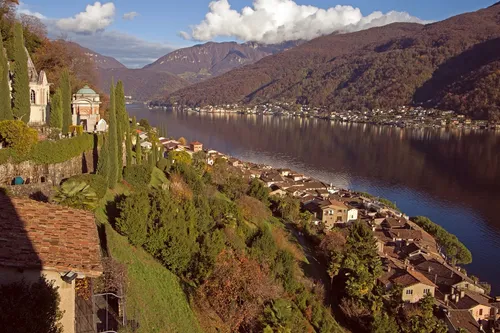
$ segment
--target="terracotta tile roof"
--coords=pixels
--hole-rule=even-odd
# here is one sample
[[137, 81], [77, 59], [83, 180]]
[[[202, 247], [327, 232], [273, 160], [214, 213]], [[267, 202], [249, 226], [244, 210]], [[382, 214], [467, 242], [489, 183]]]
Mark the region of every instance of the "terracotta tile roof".
[[189, 144], [194, 145], [201, 145], [203, 144], [197, 141], [193, 141], [195, 142], [192, 142]]
[[404, 229], [391, 229], [389, 232], [391, 238], [396, 239], [410, 240], [414, 240], [421, 239], [422, 237], [422, 233], [420, 230]]
[[409, 270], [402, 271], [400, 274], [396, 275], [391, 278], [391, 281], [398, 285], [405, 287], [407, 287], [420, 283], [430, 286], [434, 286], [435, 288], [435, 284], [433, 283], [423, 275], [417, 271], [409, 269]]
[[74, 271], [92, 277], [100, 276], [103, 270], [101, 262], [100, 244], [93, 214], [89, 212], [23, 199], [0, 196], [0, 266], [27, 268], [42, 268], [61, 272]]
[[468, 332], [473, 333], [480, 332], [480, 325], [476, 322], [474, 318], [468, 310], [450, 310], [446, 318], [451, 324], [455, 330], [462, 328], [467, 330]]

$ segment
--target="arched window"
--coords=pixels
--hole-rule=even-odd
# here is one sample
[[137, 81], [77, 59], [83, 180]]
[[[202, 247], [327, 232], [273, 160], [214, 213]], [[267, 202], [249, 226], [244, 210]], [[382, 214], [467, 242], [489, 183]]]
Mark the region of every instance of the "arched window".
[[36, 104], [36, 95], [34, 90], [31, 90], [30, 101], [31, 99], [31, 104]]

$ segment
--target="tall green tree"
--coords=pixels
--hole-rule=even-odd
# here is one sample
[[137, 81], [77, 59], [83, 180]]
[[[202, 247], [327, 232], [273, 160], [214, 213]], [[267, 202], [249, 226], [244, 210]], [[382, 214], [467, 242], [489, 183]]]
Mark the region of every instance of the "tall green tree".
[[155, 166], [158, 160], [158, 148], [156, 143], [156, 139], [153, 139], [152, 142], [152, 154], [151, 152], [153, 162], [153, 166]]
[[63, 121], [62, 100], [62, 96], [61, 89], [57, 89], [51, 99], [50, 123], [50, 127], [55, 128], [62, 129]]
[[28, 55], [24, 45], [23, 31], [21, 23], [16, 23], [14, 29], [14, 60], [12, 86], [12, 112], [15, 118], [27, 123], [29, 122], [30, 112], [30, 94], [28, 68]]
[[9, 69], [7, 57], [6, 52], [4, 52], [3, 38], [0, 33], [0, 120], [12, 120], [13, 118], [11, 107], [11, 100], [9, 82]]
[[368, 297], [375, 285], [377, 279], [382, 273], [382, 266], [381, 261], [376, 249], [376, 242], [372, 232], [367, 225], [361, 222], [358, 222], [353, 225], [347, 238], [346, 249], [342, 265], [342, 268], [346, 270], [349, 277], [345, 287], [348, 295], [356, 299], [364, 299]]
[[60, 84], [61, 94], [62, 118], [62, 134], [68, 134], [70, 127], [72, 124], [72, 119], [71, 100], [72, 98], [71, 93], [71, 89], [70, 76], [69, 71], [66, 69], [62, 72]]
[[110, 89], [110, 102], [108, 111], [109, 125], [109, 172], [108, 185], [112, 190], [115, 186], [119, 179], [119, 171], [121, 172], [122, 167], [119, 165], [118, 156], [119, 152], [118, 147], [116, 110], [115, 99], [115, 90], [114, 83], [112, 83]]
[[138, 165], [142, 164], [142, 150], [139, 133], [136, 133], [136, 164]]
[[[125, 98], [124, 93], [124, 89], [122, 81], [118, 81], [115, 90], [115, 105], [117, 129], [118, 159], [118, 165], [123, 166], [123, 144], [124, 134], [127, 127], [128, 127], [126, 122], [127, 116]], [[119, 172], [119, 180], [121, 180], [121, 172]]]
[[129, 125], [129, 124], [127, 121], [126, 128], [125, 140], [126, 148], [126, 166], [129, 167], [132, 165], [132, 148], [131, 133]]
[[137, 126], [137, 121], [135, 116], [132, 117], [131, 130], [136, 130]]
[[107, 136], [104, 136], [103, 139], [104, 141], [102, 145], [101, 149], [99, 153], [97, 170], [97, 174], [100, 175], [105, 178], [107, 183], [109, 183], [108, 178], [109, 180], [109, 144]]

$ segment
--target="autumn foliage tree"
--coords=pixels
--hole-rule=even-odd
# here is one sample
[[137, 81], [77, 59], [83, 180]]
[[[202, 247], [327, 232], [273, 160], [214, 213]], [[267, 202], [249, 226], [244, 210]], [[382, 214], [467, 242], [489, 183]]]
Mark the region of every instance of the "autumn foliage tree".
[[234, 332], [238, 331], [241, 327], [250, 326], [260, 313], [264, 303], [278, 296], [282, 291], [280, 287], [272, 282], [264, 268], [261, 267], [258, 262], [243, 255], [238, 255], [231, 251], [225, 251], [219, 255], [213, 272], [209, 279], [199, 288], [198, 293], [203, 301], [208, 302], [214, 311], [230, 326], [230, 330]]

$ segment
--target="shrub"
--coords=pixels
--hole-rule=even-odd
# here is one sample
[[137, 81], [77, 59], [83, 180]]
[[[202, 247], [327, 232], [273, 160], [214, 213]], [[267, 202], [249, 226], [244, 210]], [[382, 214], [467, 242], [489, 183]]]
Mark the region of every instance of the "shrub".
[[151, 127], [147, 119], [140, 119], [139, 124], [139, 126], [143, 127], [146, 130], [144, 131], [148, 131], [152, 128]]
[[6, 147], [14, 149], [16, 153], [22, 155], [28, 153], [37, 142], [38, 140], [38, 135], [36, 130], [29, 128], [24, 122], [17, 120], [7, 120], [3, 121], [0, 121], [0, 142], [4, 143]]
[[190, 155], [186, 152], [182, 151], [172, 151], [168, 153], [168, 160], [169, 160], [173, 163], [178, 163], [191, 164], [192, 160]]
[[71, 177], [69, 180], [84, 182], [90, 186], [95, 192], [98, 198], [98, 199], [102, 199], [105, 195], [107, 191], [107, 181], [103, 176], [95, 174], [82, 174], [84, 175], [79, 175]]
[[67, 181], [62, 184], [58, 192], [54, 198], [54, 201], [59, 204], [70, 207], [79, 209], [94, 210], [97, 206], [98, 202], [98, 198], [96, 193], [87, 183], [82, 181], [78, 181], [73, 179]]
[[132, 186], [137, 188], [144, 187], [148, 186], [151, 180], [151, 176], [152, 170], [146, 165], [133, 165], [124, 169], [124, 179]]
[[270, 191], [268, 187], [261, 181], [255, 178], [250, 182], [249, 188], [247, 193], [248, 195], [266, 203], [268, 200], [269, 195]]

